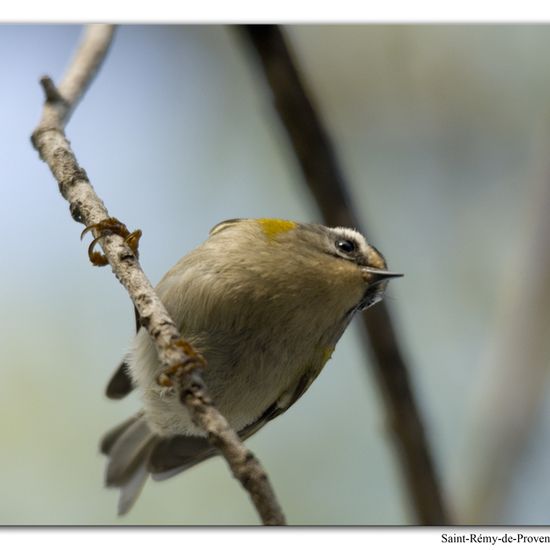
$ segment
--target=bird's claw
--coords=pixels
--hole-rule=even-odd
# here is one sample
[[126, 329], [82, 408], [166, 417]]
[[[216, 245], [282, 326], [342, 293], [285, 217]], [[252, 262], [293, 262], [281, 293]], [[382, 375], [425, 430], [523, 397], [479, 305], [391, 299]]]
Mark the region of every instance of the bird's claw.
[[179, 363], [163, 369], [157, 378], [157, 384], [166, 389], [173, 388], [178, 380], [179, 379], [190, 371], [196, 368], [203, 368], [206, 366], [206, 362], [203, 356], [194, 349], [189, 343], [182, 339], [175, 341], [174, 345], [182, 349], [188, 358], [181, 363]]
[[143, 234], [140, 229], [130, 233], [125, 224], [113, 217], [105, 219], [98, 223], [86, 227], [81, 234], [81, 239], [89, 232], [94, 230], [100, 234], [93, 239], [88, 248], [88, 255], [92, 264], [96, 266], [102, 266], [107, 265], [108, 261], [104, 254], [94, 250], [95, 246], [100, 239], [111, 234], [116, 234], [124, 238], [125, 242], [138, 258], [138, 252], [139, 240]]

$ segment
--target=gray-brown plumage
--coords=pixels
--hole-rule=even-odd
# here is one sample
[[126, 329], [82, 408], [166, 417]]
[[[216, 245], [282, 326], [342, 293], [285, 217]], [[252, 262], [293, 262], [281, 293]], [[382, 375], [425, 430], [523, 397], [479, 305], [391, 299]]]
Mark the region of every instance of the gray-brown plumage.
[[[214, 228], [205, 242], [181, 260], [163, 277], [156, 290], [184, 337], [206, 358], [208, 364], [203, 376], [215, 404], [243, 440], [248, 438], [295, 403], [312, 383], [330, 356], [337, 342], [356, 311], [371, 306], [382, 298], [388, 278], [397, 275], [386, 271], [386, 264], [381, 254], [354, 230], [268, 219], [223, 221]], [[149, 336], [138, 324], [138, 331], [131, 350], [108, 383], [107, 396], [118, 399], [137, 387], [143, 400], [143, 411], [105, 434], [100, 450], [108, 456], [106, 484], [120, 489], [119, 513], [124, 514], [132, 507], [149, 475], [158, 480], [166, 479], [216, 455], [216, 450], [192, 421], [176, 395], [165, 392], [155, 381], [162, 369]]]

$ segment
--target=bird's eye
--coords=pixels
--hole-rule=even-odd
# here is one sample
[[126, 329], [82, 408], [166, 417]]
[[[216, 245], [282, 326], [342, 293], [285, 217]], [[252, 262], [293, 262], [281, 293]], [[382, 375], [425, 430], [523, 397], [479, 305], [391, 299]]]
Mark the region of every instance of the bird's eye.
[[350, 254], [356, 251], [357, 249], [357, 245], [355, 241], [347, 239], [340, 239], [335, 242], [335, 244], [337, 249], [342, 252], [346, 254]]

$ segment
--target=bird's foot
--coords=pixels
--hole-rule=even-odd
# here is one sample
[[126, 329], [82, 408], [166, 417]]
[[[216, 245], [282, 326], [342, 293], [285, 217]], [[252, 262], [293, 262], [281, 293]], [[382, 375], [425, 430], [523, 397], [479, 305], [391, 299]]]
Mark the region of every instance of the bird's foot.
[[102, 266], [107, 265], [108, 261], [106, 256], [94, 249], [98, 241], [104, 237], [112, 234], [116, 234], [124, 238], [125, 242], [138, 258], [138, 251], [139, 241], [142, 235], [141, 230], [130, 232], [124, 224], [114, 217], [110, 217], [98, 223], [86, 227], [81, 234], [81, 239], [89, 232], [94, 230], [100, 234], [92, 241], [88, 248], [88, 255], [92, 264], [96, 266]]
[[174, 346], [178, 347], [184, 352], [187, 357], [184, 361], [163, 369], [157, 378], [157, 383], [165, 389], [174, 388], [180, 379], [194, 369], [206, 367], [206, 359], [198, 352], [189, 343], [182, 339], [180, 339], [174, 342]]

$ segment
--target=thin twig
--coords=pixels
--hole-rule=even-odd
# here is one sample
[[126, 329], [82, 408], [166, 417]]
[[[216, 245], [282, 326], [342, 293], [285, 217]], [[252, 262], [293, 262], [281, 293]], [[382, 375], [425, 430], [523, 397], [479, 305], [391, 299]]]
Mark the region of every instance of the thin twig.
[[[272, 92], [276, 109], [291, 142], [308, 186], [316, 201], [327, 225], [360, 228], [359, 219], [352, 206], [347, 184], [341, 170], [327, 132], [311, 100], [311, 95], [307, 93], [280, 29], [275, 25], [244, 26], [244, 33], [258, 56], [263, 70]], [[364, 313], [362, 317], [365, 339], [369, 341], [375, 358], [376, 374], [385, 396], [386, 410], [395, 439], [409, 491], [419, 522], [423, 524], [440, 525], [448, 523], [448, 517], [425, 433], [411, 387], [407, 366], [403, 358], [397, 336], [386, 305], [382, 303]]]
[[[83, 94], [104, 59], [113, 36], [113, 27], [108, 25], [89, 25], [81, 45], [58, 89], [48, 76], [41, 80], [46, 98], [42, 119], [32, 136], [33, 145], [50, 168], [59, 185], [60, 192], [70, 205], [70, 210], [74, 220], [90, 227], [110, 218], [103, 203], [94, 190], [85, 172], [79, 165], [64, 133], [64, 128], [76, 103]], [[285, 519], [265, 472], [256, 458], [241, 442], [226, 420], [212, 404], [198, 368], [186, 368], [181, 381], [181, 400], [189, 408], [194, 422], [206, 432], [210, 440], [225, 458], [232, 472], [248, 492], [264, 524], [269, 525], [280, 525], [285, 523]], [[195, 357], [184, 350], [193, 350], [182, 343], [180, 334], [141, 268], [137, 256], [121, 236], [111, 233], [104, 236], [99, 242], [116, 276], [126, 289], [139, 313], [141, 324], [147, 329], [154, 341], [161, 364], [167, 368], [196, 364]], [[100, 232], [94, 228], [94, 235], [99, 238]]]

